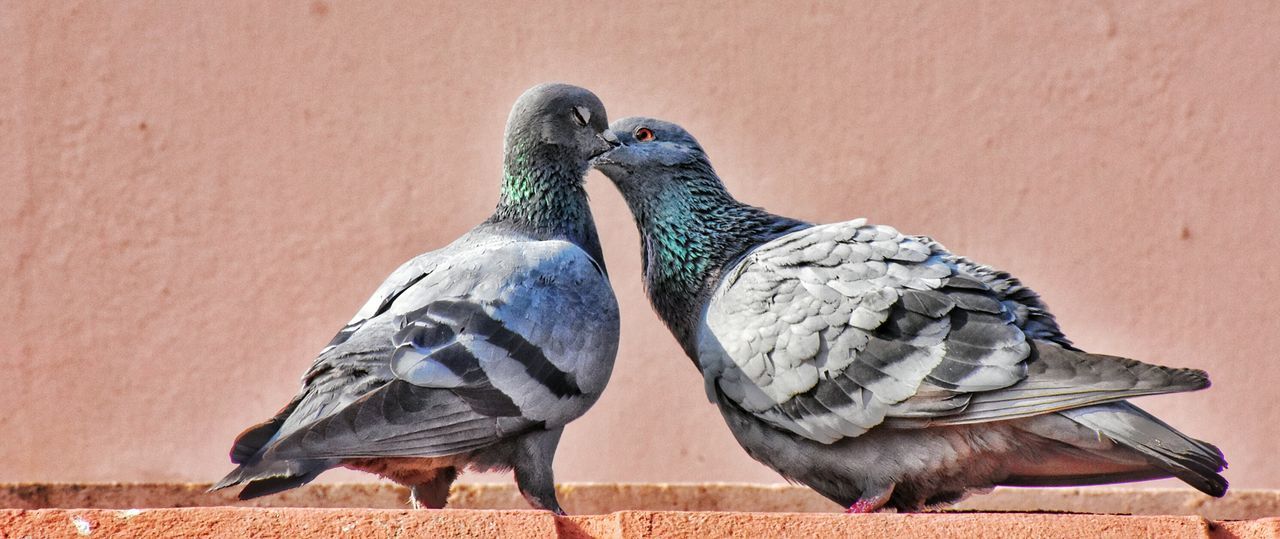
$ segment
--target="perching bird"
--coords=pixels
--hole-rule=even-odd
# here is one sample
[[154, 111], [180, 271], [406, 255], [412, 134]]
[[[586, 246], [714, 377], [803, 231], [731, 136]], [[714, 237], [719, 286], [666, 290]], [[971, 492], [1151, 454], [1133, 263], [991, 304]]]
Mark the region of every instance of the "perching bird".
[[601, 136], [608, 124], [601, 100], [585, 89], [562, 84], [544, 84], [526, 91], [514, 105], [506, 128], [504, 165], [500, 201], [489, 219], [444, 248], [418, 256], [398, 268], [320, 354], [303, 378], [301, 392], [272, 418], [243, 432], [235, 441], [230, 458], [240, 466], [215, 485], [214, 490], [246, 482], [240, 500], [271, 494], [305, 484], [327, 469], [341, 466], [377, 474], [409, 487], [414, 507], [444, 508], [451, 483], [464, 468], [479, 471], [513, 469], [519, 490], [532, 506], [562, 514], [554, 489], [551, 463], [564, 426], [587, 411], [603, 391], [613, 367], [619, 334], [618, 308], [609, 281], [583, 184], [589, 160], [612, 146]]
[[816, 226], [737, 202], [726, 190], [697, 141], [678, 125], [651, 119], [629, 117], [610, 126], [622, 145], [592, 162], [618, 186], [636, 220], [641, 236], [644, 281], [653, 307], [703, 374], [707, 393], [748, 455], [856, 513], [888, 508], [909, 511], [946, 504], [997, 485], [1038, 486], [1087, 485], [1175, 477], [1212, 496], [1223, 496], [1228, 482], [1217, 473], [1227, 466], [1217, 447], [1188, 437], [1126, 401], [1129, 397], [1202, 389], [1210, 384], [1203, 371], [1167, 368], [1079, 350], [1066, 338], [1040, 298], [1011, 275], [954, 255], [929, 238], [905, 235], [862, 219]]

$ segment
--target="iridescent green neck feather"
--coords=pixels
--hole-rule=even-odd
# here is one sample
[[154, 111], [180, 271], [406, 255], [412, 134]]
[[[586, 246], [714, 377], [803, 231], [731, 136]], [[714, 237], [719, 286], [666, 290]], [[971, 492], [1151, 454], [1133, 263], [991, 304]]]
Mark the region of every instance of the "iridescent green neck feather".
[[595, 259], [603, 268], [604, 262], [599, 241], [583, 184], [587, 164], [567, 150], [554, 145], [517, 142], [509, 145], [505, 156], [501, 191], [498, 205], [487, 223], [519, 232], [538, 239], [561, 239], [575, 243]]
[[655, 309], [691, 356], [696, 321], [723, 274], [746, 253], [756, 246], [808, 225], [800, 221], [772, 214], [762, 209], [737, 202], [719, 185], [719, 181], [693, 175], [667, 184], [667, 188], [649, 197], [628, 200], [642, 236], [643, 273], [649, 297]]

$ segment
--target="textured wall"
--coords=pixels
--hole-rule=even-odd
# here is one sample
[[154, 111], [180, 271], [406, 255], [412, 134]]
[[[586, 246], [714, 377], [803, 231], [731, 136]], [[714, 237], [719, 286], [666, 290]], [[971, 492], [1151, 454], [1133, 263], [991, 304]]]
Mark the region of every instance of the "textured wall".
[[[1276, 387], [1280, 386], [1277, 241], [1280, 197], [1280, 4], [1272, 2], [844, 3], [819, 6], [759, 4], [528, 6], [403, 3], [330, 3], [4, 2], [0, 12], [0, 328], [0, 480], [212, 480], [230, 468], [225, 455], [234, 434], [284, 404], [313, 355], [398, 262], [450, 240], [484, 218], [496, 200], [503, 126], [510, 103], [527, 87], [547, 79], [574, 82], [597, 90], [615, 118], [641, 113], [677, 120], [696, 133], [739, 198], [797, 217], [827, 222], [860, 216], [938, 238], [954, 250], [1016, 273], [1044, 295], [1076, 342], [1087, 349], [1211, 371], [1216, 385], [1203, 393], [1143, 399], [1142, 405], [1226, 450], [1235, 486], [1278, 488]], [[779, 480], [740, 451], [703, 395], [699, 378], [641, 297], [636, 234], [620, 198], [599, 174], [588, 179], [624, 318], [622, 350], [610, 389], [597, 407], [568, 430], [557, 465], [561, 480]]]

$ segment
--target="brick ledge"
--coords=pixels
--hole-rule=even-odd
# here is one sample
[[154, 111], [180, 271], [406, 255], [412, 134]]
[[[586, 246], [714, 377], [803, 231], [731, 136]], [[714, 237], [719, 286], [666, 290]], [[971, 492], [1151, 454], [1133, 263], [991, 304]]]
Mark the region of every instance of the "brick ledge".
[[[0, 484], [0, 508], [25, 509], [70, 508], [128, 509], [214, 506], [406, 509], [407, 490], [389, 483], [320, 484], [310, 485], [277, 495], [244, 502], [235, 499], [233, 490], [206, 494], [207, 484], [155, 483], [68, 484], [64, 483]], [[1222, 499], [1211, 498], [1189, 489], [1143, 489], [1083, 488], [1031, 489], [999, 488], [990, 494], [973, 496], [954, 508], [960, 511], [1065, 512], [1146, 515], [1188, 515], [1220, 520], [1240, 520], [1280, 516], [1280, 491], [1235, 489]], [[602, 514], [628, 510], [663, 511], [706, 511], [832, 513], [842, 509], [806, 488], [797, 486], [711, 483], [701, 484], [616, 484], [572, 483], [558, 485], [560, 499], [570, 514]], [[458, 509], [529, 509], [511, 484], [456, 484], [451, 492], [450, 507]]]
[[539, 511], [476, 510], [464, 509], [431, 511], [358, 509], [202, 507], [134, 510], [77, 509], [0, 510], [0, 537], [237, 537], [342, 537], [355, 538], [414, 537], [527, 537], [598, 538], [661, 537], [678, 538], [725, 537], [1030, 537], [1053, 538], [1105, 537], [1220, 538], [1280, 538], [1280, 518], [1245, 521], [1213, 521], [1191, 516], [1135, 516], [1019, 513], [884, 514], [862, 515], [795, 513], [673, 512], [625, 511], [602, 515], [558, 517]]

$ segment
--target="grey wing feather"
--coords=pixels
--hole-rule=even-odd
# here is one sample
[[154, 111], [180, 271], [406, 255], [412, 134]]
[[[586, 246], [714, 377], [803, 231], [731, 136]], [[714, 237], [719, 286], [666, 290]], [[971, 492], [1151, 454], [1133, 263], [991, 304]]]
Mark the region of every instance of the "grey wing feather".
[[457, 242], [440, 250], [422, 254], [406, 262], [399, 267], [386, 279], [346, 325], [336, 334], [320, 355], [347, 341], [368, 321], [387, 311], [400, 295], [432, 273], [440, 259], [444, 258], [464, 242]]
[[[447, 254], [453, 246], [423, 254], [408, 261], [395, 270], [378, 288], [357, 313], [329, 342], [303, 377], [303, 391], [271, 419], [247, 429], [236, 438], [231, 453], [232, 462], [243, 465], [252, 461], [284, 432], [297, 428], [304, 416], [313, 420], [326, 416], [341, 405], [352, 401], [358, 395], [389, 380], [389, 371], [382, 367], [382, 355], [390, 349], [377, 343], [366, 343], [348, 346], [343, 350], [335, 350], [345, 344], [372, 319], [386, 311], [399, 295], [431, 272], [438, 258]], [[300, 405], [305, 405], [300, 413], [296, 413]], [[220, 483], [229, 481], [234, 472]]]
[[[582, 414], [598, 397], [608, 379], [617, 345], [617, 308], [608, 282], [585, 253], [568, 242], [496, 241], [462, 250], [436, 263], [443, 271], [400, 279], [406, 285], [375, 295], [357, 317], [373, 313], [337, 345], [328, 347], [305, 377], [303, 394], [263, 454], [269, 460], [395, 456], [441, 456], [475, 449], [538, 426], [560, 426]], [[511, 273], [495, 278], [494, 268], [507, 268]]]
[[481, 414], [463, 397], [449, 390], [420, 387], [397, 379], [366, 395], [332, 415], [299, 428], [273, 446], [267, 455], [278, 459], [378, 457], [399, 456], [433, 457], [454, 454], [485, 446], [512, 432], [519, 432], [534, 424], [516, 416], [505, 432], [499, 425], [499, 418]]
[[[942, 342], [952, 330], [952, 311], [961, 308], [959, 299], [934, 292], [956, 273], [923, 243], [901, 235], [889, 227], [866, 226], [862, 220], [808, 228], [765, 244], [746, 256], [713, 297], [698, 337], [699, 361], [709, 385], [709, 397], [719, 393], [770, 424], [827, 444], [843, 437], [856, 436], [881, 423], [894, 407], [914, 397], [930, 374], [946, 363], [955, 388], [973, 382], [976, 370], [949, 356]], [[1024, 346], [1020, 332], [1010, 331], [998, 340], [1013, 347]]]
[[[970, 260], [964, 257], [947, 252], [944, 258], [963, 272], [979, 281], [996, 293], [1001, 301], [1015, 318], [1015, 323], [1032, 339], [1050, 341], [1066, 348], [1073, 348], [1073, 344], [1062, 332], [1055, 318], [1036, 292], [1022, 284], [1020, 280], [1008, 273]], [[928, 245], [936, 252], [946, 252], [945, 248], [933, 239], [922, 236], [915, 236], [916, 239]]]
[[1064, 348], [1053, 343], [1034, 341], [1033, 345], [1035, 354], [1028, 363], [1026, 377], [1012, 386], [967, 395], [968, 406], [947, 413], [894, 418], [885, 424], [896, 427], [916, 427], [964, 424], [1011, 419], [1053, 412], [1141, 396], [1202, 389], [1209, 386], [1209, 381], [1204, 371], [1162, 367], [1120, 357], [1085, 353]]
[[746, 256], [717, 288], [698, 336], [699, 359], [711, 396], [719, 395], [776, 427], [824, 443], [859, 435], [878, 424], [906, 428], [1010, 419], [1139, 395], [1196, 389], [1208, 383], [1202, 373], [1147, 365], [1121, 358], [1085, 354], [1072, 348], [1038, 297], [1011, 276], [952, 255], [935, 242], [857, 220], [813, 227], [765, 244]]

